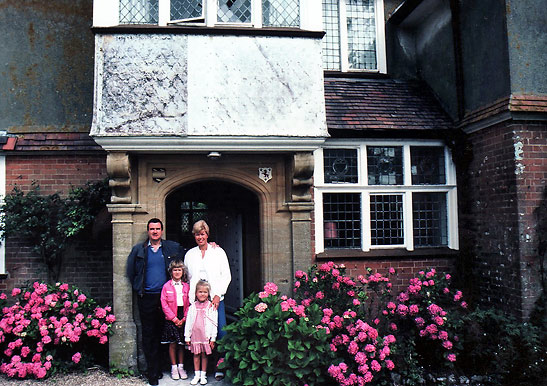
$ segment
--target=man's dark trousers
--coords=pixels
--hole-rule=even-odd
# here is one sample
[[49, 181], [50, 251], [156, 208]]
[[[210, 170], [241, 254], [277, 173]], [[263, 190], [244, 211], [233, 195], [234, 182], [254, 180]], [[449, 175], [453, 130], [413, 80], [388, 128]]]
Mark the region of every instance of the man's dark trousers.
[[161, 333], [163, 328], [164, 318], [161, 308], [160, 294], [150, 294], [144, 293], [142, 297], [138, 297], [138, 305], [142, 328], [142, 336], [143, 350], [148, 367], [147, 371], [149, 380], [157, 380], [160, 375], [160, 343]]

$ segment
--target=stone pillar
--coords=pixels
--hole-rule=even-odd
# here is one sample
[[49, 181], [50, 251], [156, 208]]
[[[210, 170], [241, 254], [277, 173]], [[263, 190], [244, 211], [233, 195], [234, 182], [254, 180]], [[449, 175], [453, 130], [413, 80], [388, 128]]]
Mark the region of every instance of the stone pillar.
[[307, 271], [312, 262], [311, 229], [311, 212], [314, 208], [313, 203], [288, 203], [289, 209], [291, 213], [291, 228], [293, 273], [292, 274], [293, 278], [296, 271], [299, 270]]
[[304, 152], [294, 154], [292, 166], [291, 202], [288, 203], [288, 207], [291, 214], [291, 235], [293, 271], [292, 276], [298, 270], [307, 270], [311, 264], [312, 260], [311, 229], [311, 213], [314, 207], [310, 190], [313, 184], [313, 179], [314, 161], [312, 153]]
[[130, 204], [112, 204], [107, 206], [112, 216], [113, 250], [113, 310], [117, 319], [114, 325], [114, 334], [110, 337], [109, 354], [109, 363], [119, 368], [137, 369], [137, 333], [133, 315], [132, 299], [133, 295], [131, 286], [126, 276], [126, 265], [127, 257], [133, 245], [133, 215], [137, 209], [138, 205]]

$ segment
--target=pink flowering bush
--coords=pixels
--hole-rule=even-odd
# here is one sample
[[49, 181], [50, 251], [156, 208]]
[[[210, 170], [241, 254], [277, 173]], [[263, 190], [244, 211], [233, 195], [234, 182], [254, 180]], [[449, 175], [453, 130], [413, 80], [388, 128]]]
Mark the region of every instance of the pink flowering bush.
[[385, 275], [371, 270], [355, 279], [346, 275], [344, 266], [329, 262], [311, 268], [307, 272], [296, 271], [292, 298], [279, 296], [276, 284], [267, 283], [263, 291], [246, 299], [243, 307], [236, 315], [241, 319], [227, 327], [228, 334], [220, 343], [220, 350], [226, 356], [222, 366], [234, 384], [281, 385], [334, 385], [348, 386], [381, 385], [392, 385], [395, 377], [402, 377], [406, 385], [418, 384], [423, 380], [424, 372], [431, 365], [435, 370], [453, 366], [461, 349], [460, 333], [462, 326], [462, 314], [468, 308], [461, 292], [450, 289], [450, 276], [438, 273], [434, 270], [422, 272], [410, 281], [406, 290], [397, 295], [392, 293], [391, 277], [396, 274], [392, 268]]
[[398, 339], [396, 350], [400, 362], [405, 361], [404, 367], [406, 371], [416, 373], [416, 366], [423, 368], [427, 371], [439, 371], [443, 369], [453, 369], [459, 353], [463, 348], [461, 340], [463, 325], [463, 317], [467, 312], [467, 304], [464, 299], [461, 291], [452, 290], [450, 284], [451, 278], [449, 274], [439, 273], [434, 269], [419, 272], [417, 276], [409, 280], [408, 287], [387, 304], [382, 312], [391, 329]]
[[26, 288], [14, 288], [11, 294], [12, 300], [4, 293], [0, 294], [2, 309], [2, 316], [0, 320], [0, 371], [10, 377], [42, 379], [59, 370], [80, 366], [93, 360], [90, 356], [95, 343], [105, 345], [108, 341], [115, 318], [110, 307], [98, 307], [94, 301], [74, 287], [58, 283], [54, 286], [36, 282]]

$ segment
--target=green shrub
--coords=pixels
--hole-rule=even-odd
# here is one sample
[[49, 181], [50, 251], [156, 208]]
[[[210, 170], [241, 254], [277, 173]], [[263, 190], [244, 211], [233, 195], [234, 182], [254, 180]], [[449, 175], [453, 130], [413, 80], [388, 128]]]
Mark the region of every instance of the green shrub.
[[332, 359], [325, 329], [320, 327], [322, 312], [317, 305], [305, 309], [293, 300], [278, 295], [276, 286], [272, 283], [268, 283], [264, 292], [252, 295], [246, 299], [243, 306], [236, 314], [240, 320], [225, 327], [228, 333], [219, 343], [219, 351], [224, 354], [224, 360], [218, 367], [226, 369], [226, 375], [234, 384], [245, 385], [322, 385], [326, 384], [325, 370]]

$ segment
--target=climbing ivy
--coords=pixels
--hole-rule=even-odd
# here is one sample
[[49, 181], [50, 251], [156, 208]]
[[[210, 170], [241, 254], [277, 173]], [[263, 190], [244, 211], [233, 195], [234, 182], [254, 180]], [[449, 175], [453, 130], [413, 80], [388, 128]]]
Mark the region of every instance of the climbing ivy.
[[73, 187], [65, 198], [58, 193], [47, 195], [41, 194], [39, 185], [33, 182], [31, 190], [25, 193], [16, 186], [11, 193], [5, 196], [3, 202], [0, 206], [0, 238], [13, 237], [19, 237], [28, 241], [33, 250], [41, 256], [48, 269], [48, 279], [54, 282], [58, 280], [64, 252], [72, 239], [94, 220], [95, 216], [104, 208], [109, 201], [110, 194], [107, 180], [96, 182], [88, 182], [84, 187]]

